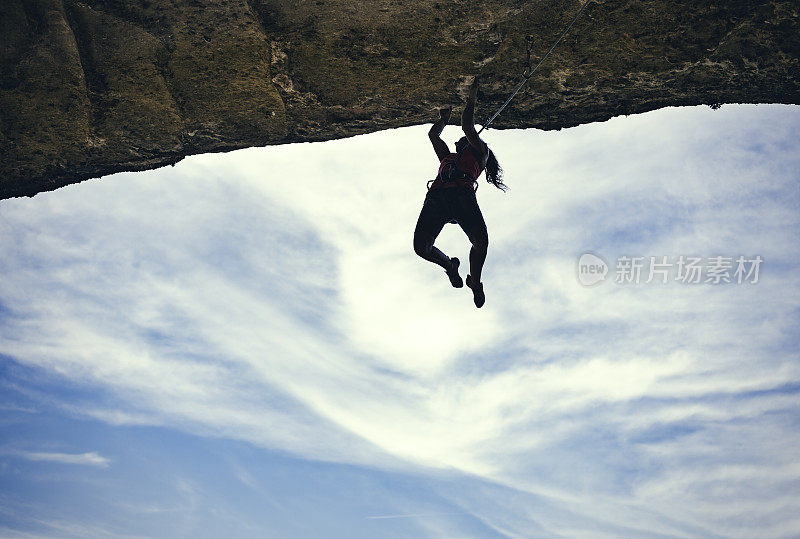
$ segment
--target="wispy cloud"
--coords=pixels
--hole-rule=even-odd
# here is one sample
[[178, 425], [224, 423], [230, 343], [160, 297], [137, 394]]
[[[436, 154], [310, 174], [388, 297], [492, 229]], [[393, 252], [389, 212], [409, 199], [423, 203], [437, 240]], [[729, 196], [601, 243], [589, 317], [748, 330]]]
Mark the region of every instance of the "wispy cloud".
[[388, 515], [380, 515], [368, 516], [364, 519], [386, 519], [409, 518], [416, 518], [433, 517], [448, 516], [466, 514], [468, 513], [418, 513], [416, 514], [410, 514]]
[[95, 452], [89, 452], [77, 454], [73, 453], [45, 452], [14, 450], [2, 450], [0, 454], [12, 456], [35, 462], [50, 462], [63, 464], [80, 465], [84, 465], [100, 467], [108, 467], [111, 461]]

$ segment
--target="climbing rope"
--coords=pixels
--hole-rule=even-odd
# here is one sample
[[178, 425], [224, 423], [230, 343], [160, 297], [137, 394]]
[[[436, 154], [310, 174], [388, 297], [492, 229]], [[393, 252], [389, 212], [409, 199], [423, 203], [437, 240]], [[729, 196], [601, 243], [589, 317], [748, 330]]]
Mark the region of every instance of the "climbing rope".
[[569, 31], [586, 7], [592, 0], [586, 0], [579, 10], [562, 33], [532, 70], [530, 66], [530, 60], [533, 43], [533, 38], [528, 35], [527, 62], [527, 66], [523, 73], [523, 80], [517, 86], [513, 92], [503, 104], [483, 126], [478, 132], [479, 134], [491, 124], [508, 105], [536, 71]]
[[[523, 79], [517, 86], [512, 93], [502, 105], [486, 123], [481, 128], [477, 133], [478, 135], [490, 126], [493, 122], [508, 105], [536, 71], [560, 42], [574, 24], [586, 7], [593, 0], [586, 0], [556, 41], [539, 61], [535, 67], [531, 68], [531, 54], [534, 42], [532, 35], [527, 37], [527, 65], [522, 74]], [[448, 173], [448, 179], [452, 180], [457, 164], [468, 145], [466, 145], [457, 155]]]

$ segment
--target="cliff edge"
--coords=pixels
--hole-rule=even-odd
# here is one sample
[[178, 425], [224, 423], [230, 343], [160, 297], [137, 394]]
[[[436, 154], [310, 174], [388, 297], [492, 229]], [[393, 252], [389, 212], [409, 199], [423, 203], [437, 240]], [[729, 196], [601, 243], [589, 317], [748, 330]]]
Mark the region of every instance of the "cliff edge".
[[[582, 5], [578, 0], [499, 1], [495, 0], [224, 0], [4, 0], [0, 5], [0, 198], [27, 196], [116, 171], [149, 169], [176, 162], [187, 155], [262, 145], [340, 138], [389, 128], [432, 122], [436, 105], [461, 103], [468, 75], [483, 75], [478, 120], [485, 120], [503, 102], [520, 79], [525, 63], [526, 36], [534, 36], [533, 62], [543, 55]], [[790, 1], [592, 0], [569, 33], [492, 127], [556, 129], [674, 105], [741, 103], [800, 103], [800, 4]]]

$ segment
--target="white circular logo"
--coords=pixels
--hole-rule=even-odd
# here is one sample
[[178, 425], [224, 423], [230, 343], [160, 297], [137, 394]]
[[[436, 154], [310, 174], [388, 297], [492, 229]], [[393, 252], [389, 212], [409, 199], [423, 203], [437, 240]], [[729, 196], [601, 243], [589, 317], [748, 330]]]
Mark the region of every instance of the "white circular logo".
[[585, 286], [593, 286], [605, 280], [609, 270], [608, 264], [599, 256], [589, 252], [585, 252], [579, 258], [577, 264], [577, 276], [580, 283]]

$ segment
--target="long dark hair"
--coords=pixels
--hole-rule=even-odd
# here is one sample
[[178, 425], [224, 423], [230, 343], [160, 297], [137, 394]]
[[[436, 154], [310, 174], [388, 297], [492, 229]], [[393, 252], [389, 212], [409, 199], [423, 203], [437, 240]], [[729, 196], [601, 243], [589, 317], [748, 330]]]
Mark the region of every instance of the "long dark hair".
[[499, 189], [505, 192], [509, 187], [502, 182], [503, 170], [499, 164], [493, 151], [489, 148], [485, 172], [486, 174], [487, 181]]
[[[487, 182], [493, 185], [504, 192], [508, 189], [507, 185], [503, 183], [502, 179], [503, 175], [503, 170], [499, 164], [493, 151], [487, 147], [488, 153], [485, 170], [486, 174]], [[461, 153], [464, 144], [467, 145], [475, 158], [479, 160], [479, 156], [475, 153], [476, 151], [468, 141], [466, 137], [462, 137], [457, 141], [456, 146], [457, 152]]]

